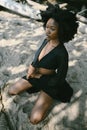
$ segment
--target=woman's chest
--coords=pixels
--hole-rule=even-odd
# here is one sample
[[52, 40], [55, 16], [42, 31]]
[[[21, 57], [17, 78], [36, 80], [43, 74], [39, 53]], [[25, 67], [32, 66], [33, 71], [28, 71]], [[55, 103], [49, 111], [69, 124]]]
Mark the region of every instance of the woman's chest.
[[52, 46], [48, 44], [41, 50], [41, 51], [38, 56], [38, 60], [39, 62], [42, 58], [43, 60], [43, 57], [51, 55], [49, 56], [53, 55], [51, 53], [51, 50], [53, 54], [53, 50], [54, 50], [56, 49]]
[[[56, 69], [57, 68], [60, 61], [58, 61], [59, 58], [58, 58], [58, 53], [56, 52], [56, 50], [53, 50], [49, 52], [49, 49], [47, 53], [44, 53], [44, 50], [40, 54], [38, 58], [38, 67], [48, 68], [48, 69]], [[40, 60], [39, 58], [41, 58]], [[44, 55], [44, 54], [46, 54]], [[42, 54], [41, 54], [42, 53]], [[41, 57], [40, 57], [41, 56]]]

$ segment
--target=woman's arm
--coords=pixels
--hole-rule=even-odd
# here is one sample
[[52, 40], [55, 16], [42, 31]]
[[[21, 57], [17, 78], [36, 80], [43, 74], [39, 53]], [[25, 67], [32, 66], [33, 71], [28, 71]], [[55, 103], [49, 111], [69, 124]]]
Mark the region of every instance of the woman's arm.
[[39, 78], [43, 75], [40, 73], [39, 74], [38, 68], [36, 68], [31, 65], [30, 64], [27, 75], [27, 79], [32, 78]]
[[68, 57], [66, 56], [61, 55], [59, 56], [61, 57], [57, 58], [57, 62], [60, 64], [58, 68], [57, 67], [57, 72], [54, 76], [54, 77], [51, 78], [48, 83], [49, 86], [53, 86], [62, 84], [66, 77], [68, 66]]
[[35, 70], [35, 66], [34, 68], [31, 64], [28, 69], [27, 75], [27, 79], [31, 78], [33, 74], [34, 74], [36, 69]]

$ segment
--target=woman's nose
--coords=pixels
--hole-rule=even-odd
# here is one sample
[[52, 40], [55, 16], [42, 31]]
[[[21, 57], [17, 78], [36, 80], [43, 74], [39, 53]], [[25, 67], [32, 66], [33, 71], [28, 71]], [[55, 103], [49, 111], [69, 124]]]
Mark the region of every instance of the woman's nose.
[[50, 34], [50, 29], [48, 27], [46, 30], [46, 34]]

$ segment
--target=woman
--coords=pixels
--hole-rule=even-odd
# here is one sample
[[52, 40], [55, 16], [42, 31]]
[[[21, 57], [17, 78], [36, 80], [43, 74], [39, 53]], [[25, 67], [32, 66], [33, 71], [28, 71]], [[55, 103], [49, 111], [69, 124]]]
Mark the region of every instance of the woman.
[[30, 122], [34, 124], [36, 124], [40, 122], [45, 117], [47, 112], [49, 108], [52, 104], [53, 103], [53, 99], [55, 99], [59, 100], [63, 102], [70, 102], [71, 97], [73, 93], [73, 91], [65, 79], [66, 77], [68, 66], [68, 55], [67, 51], [64, 46], [64, 43], [67, 42], [72, 39], [77, 31], [78, 24], [76, 22], [76, 18], [74, 14], [66, 10], [62, 10], [56, 5], [57, 6], [52, 6], [52, 4], [50, 8], [49, 6], [46, 11], [42, 12], [41, 11], [42, 19], [43, 23], [44, 21], [44, 26], [46, 33], [47, 38], [46, 38], [41, 46], [36, 53], [33, 61], [29, 67], [27, 75], [25, 76], [14, 84], [9, 90], [9, 94], [17, 94], [25, 90], [28, 90], [28, 92], [34, 92], [34, 90], [39, 91], [40, 91], [40, 93], [32, 111], [30, 117]]

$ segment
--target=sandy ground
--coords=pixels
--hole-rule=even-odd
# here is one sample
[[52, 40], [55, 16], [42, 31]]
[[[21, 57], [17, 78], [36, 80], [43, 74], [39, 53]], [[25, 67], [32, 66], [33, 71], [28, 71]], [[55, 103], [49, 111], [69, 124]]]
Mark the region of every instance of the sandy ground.
[[[27, 67], [28, 67], [31, 62], [35, 52], [42, 42], [45, 36], [44, 31], [42, 27], [42, 23], [29, 19], [21, 17], [17, 15], [2, 11], [0, 11], [0, 86], [1, 88], [5, 87], [4, 91], [2, 91], [3, 102], [5, 110], [6, 110], [7, 115], [6, 117], [4, 113], [0, 112], [0, 130], [54, 130], [87, 130], [87, 35], [86, 33], [82, 33], [78, 31], [78, 33], [73, 40], [66, 44], [65, 45], [69, 53], [69, 68], [67, 76], [67, 79], [71, 86], [74, 90], [74, 94], [72, 98], [71, 103], [64, 103], [56, 102], [51, 109], [49, 114], [46, 119], [39, 124], [35, 126], [33, 126], [28, 120], [28, 116], [35, 101], [38, 94], [39, 93], [29, 95], [27, 92], [23, 93], [19, 95], [11, 97], [8, 96], [7, 91], [9, 86], [21, 77], [26, 74]], [[0, 110], [2, 110], [2, 103], [0, 100]], [[80, 26], [82, 29], [82, 24]], [[8, 121], [6, 120], [9, 119]]]

